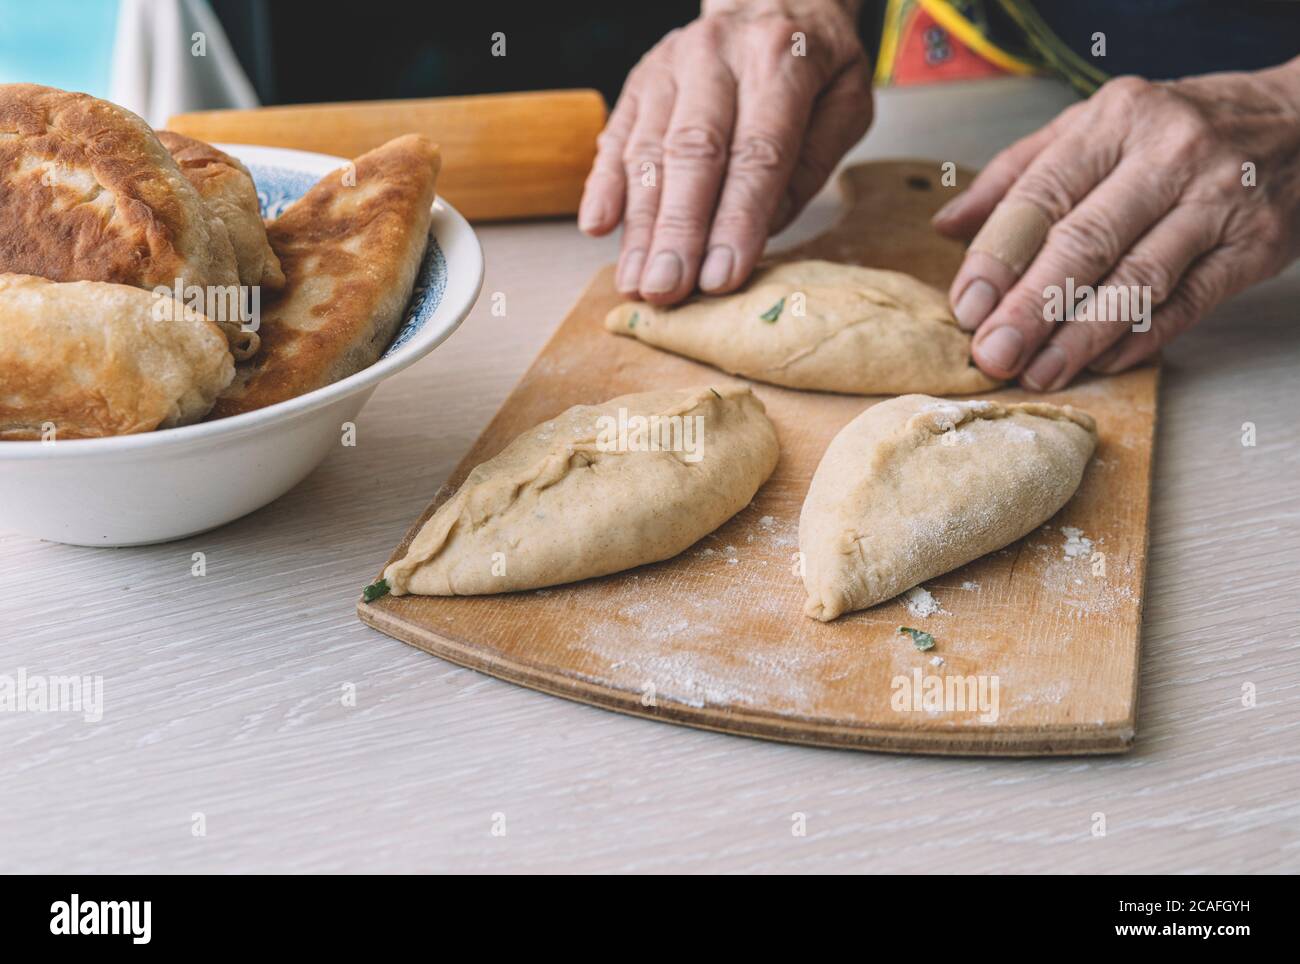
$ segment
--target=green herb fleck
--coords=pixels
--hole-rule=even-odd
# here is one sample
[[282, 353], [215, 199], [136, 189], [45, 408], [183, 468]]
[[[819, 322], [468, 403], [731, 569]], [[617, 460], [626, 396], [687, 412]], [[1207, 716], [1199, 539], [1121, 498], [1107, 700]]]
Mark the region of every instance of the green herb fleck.
[[627, 326], [629, 330], [634, 329], [639, 319], [639, 312], [634, 311], [629, 318]]
[[935, 647], [935, 641], [933, 637], [930, 633], [916, 629], [901, 626], [897, 628], [897, 633], [910, 635], [918, 651], [927, 651]]
[[763, 321], [770, 323], [775, 323], [779, 318], [785, 303], [785, 299], [783, 296], [779, 301], [772, 306], [769, 310], [761, 314], [760, 317]]
[[710, 390], [717, 398], [722, 399], [722, 398], [721, 394], [711, 387], [710, 386]]
[[363, 598], [366, 603], [371, 602], [386, 595], [390, 592], [390, 587], [386, 580], [382, 578], [363, 588]]

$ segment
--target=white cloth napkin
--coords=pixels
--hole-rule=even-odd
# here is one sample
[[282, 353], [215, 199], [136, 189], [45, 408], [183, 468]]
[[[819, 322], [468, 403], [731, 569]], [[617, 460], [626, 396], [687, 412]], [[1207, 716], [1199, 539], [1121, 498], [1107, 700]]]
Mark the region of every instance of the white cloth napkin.
[[171, 115], [196, 110], [224, 108], [249, 108], [259, 106], [256, 93], [238, 61], [216, 17], [205, 0], [121, 0], [114, 44], [109, 99], [141, 115], [154, 127], [163, 127]]

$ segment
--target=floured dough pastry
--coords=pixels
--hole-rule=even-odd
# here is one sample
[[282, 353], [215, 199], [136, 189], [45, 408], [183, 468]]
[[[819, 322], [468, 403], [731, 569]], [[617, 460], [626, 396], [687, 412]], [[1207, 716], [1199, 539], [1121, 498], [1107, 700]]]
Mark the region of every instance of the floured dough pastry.
[[804, 260], [762, 266], [742, 291], [721, 297], [699, 296], [675, 308], [659, 308], [640, 302], [622, 304], [607, 315], [606, 329], [746, 377], [788, 387], [858, 394], [932, 393], [941, 395], [980, 393], [1000, 384], [975, 368], [970, 359], [970, 335], [959, 329], [943, 294], [907, 274], [815, 260]]
[[950, 401], [915, 394], [892, 399], [869, 408], [843, 428], [830, 443], [814, 475], [801, 514], [799, 536], [808, 598], [804, 613], [821, 621], [871, 606], [1017, 540], [1054, 515], [1074, 494], [1096, 445], [1095, 423], [1090, 416], [1075, 409], [1034, 402]]
[[704, 537], [746, 506], [777, 464], [778, 446], [775, 432], [761, 402], [743, 385], [625, 395], [596, 406], [576, 406], [520, 435], [499, 454], [472, 470], [459, 490], [428, 519], [401, 558], [384, 569], [386, 588], [395, 594], [471, 595], [537, 588], [599, 576], [670, 558]]
[[169, 299], [170, 318], [157, 310], [158, 296], [137, 287], [99, 282], [55, 282], [27, 275], [0, 274], [0, 440], [43, 439], [46, 425], [53, 425], [55, 440], [128, 434], [187, 424], [202, 417], [234, 375], [234, 364], [222, 330], [203, 316]]
[[0, 84], [0, 267], [0, 271], [34, 275], [58, 281], [101, 281], [145, 287], [238, 286], [235, 256], [225, 224], [213, 214], [146, 123], [128, 110], [91, 96], [32, 84]]
[[199, 192], [212, 214], [223, 220], [233, 247], [241, 285], [258, 285], [270, 292], [278, 290], [286, 282], [278, 258], [269, 245], [254, 182], [248, 169], [237, 159], [202, 141], [169, 131], [157, 131], [158, 138], [176, 161], [182, 173]]

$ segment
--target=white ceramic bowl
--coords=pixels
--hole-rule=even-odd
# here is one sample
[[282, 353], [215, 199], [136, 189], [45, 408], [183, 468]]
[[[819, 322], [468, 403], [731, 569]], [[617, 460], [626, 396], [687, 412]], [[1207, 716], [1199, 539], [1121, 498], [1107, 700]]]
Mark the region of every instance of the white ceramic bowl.
[[[304, 479], [341, 440], [343, 423], [354, 420], [379, 382], [425, 356], [458, 327], [473, 306], [483, 280], [482, 251], [472, 230], [459, 213], [439, 199], [434, 206], [431, 241], [404, 324], [383, 357], [359, 373], [299, 397], [238, 416], [150, 433], [82, 440], [0, 442], [0, 528], [54, 541], [86, 546], [126, 546], [166, 541], [212, 529], [268, 504]], [[274, 216], [324, 174], [346, 163], [343, 158], [285, 149], [240, 145], [218, 145], [251, 167], [265, 214]]]

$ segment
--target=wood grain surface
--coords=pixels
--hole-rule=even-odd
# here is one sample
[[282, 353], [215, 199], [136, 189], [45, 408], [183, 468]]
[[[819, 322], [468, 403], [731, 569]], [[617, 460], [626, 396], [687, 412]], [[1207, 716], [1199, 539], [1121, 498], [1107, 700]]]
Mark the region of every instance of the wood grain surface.
[[281, 106], [248, 110], [215, 110], [172, 116], [168, 128], [208, 142], [242, 143], [295, 148], [352, 159], [395, 137], [412, 132], [425, 134], [440, 145], [443, 161], [438, 184], [439, 193], [472, 222], [574, 214], [595, 153], [595, 142], [607, 115], [602, 97], [594, 90], [549, 91], [387, 101]]
[[[558, 699], [432, 658], [357, 621], [353, 596], [478, 437], [600, 265], [616, 258], [619, 238], [585, 239], [569, 219], [480, 227], [486, 262], [484, 296], [463, 327], [426, 359], [382, 384], [357, 420], [357, 446], [338, 448], [305, 482], [267, 508], [211, 533], [164, 545], [122, 549], [73, 548], [0, 532], [0, 673], [92, 674], [103, 678], [103, 719], [92, 723], [73, 713], [0, 712], [0, 872], [349, 872], [1102, 873], [1295, 872], [1300, 868], [1300, 612], [1295, 601], [1300, 552], [1300, 339], [1295, 337], [1300, 274], [1297, 268], [1226, 303], [1167, 349], [1162, 375], [1141, 667], [1139, 736], [1127, 755], [1006, 760], [826, 751], [665, 725]], [[876, 121], [850, 161], [926, 155], [976, 167], [1052, 118], [1075, 97], [1065, 86], [1036, 78], [878, 91]], [[834, 184], [773, 245], [790, 246], [825, 231], [844, 208]], [[206, 554], [206, 576], [193, 576], [194, 552]], [[1257, 427], [1257, 445], [1242, 446], [1245, 422]]]
[[[947, 754], [1069, 754], [1122, 751], [1131, 744], [1135, 728], [1137, 668], [1157, 371], [1147, 366], [1114, 379], [1089, 378], [1049, 399], [1089, 411], [1099, 423], [1100, 446], [1074, 499], [1055, 518], [1018, 542], [927, 584], [942, 612], [918, 616], [900, 599], [823, 624], [801, 614], [805, 593], [795, 568], [799, 511], [824, 449], [843, 425], [878, 399], [754, 386], [776, 426], [783, 454], [776, 470], [748, 507], [710, 536], [670, 561], [607, 577], [528, 593], [456, 598], [404, 596], [357, 603], [361, 620], [437, 656], [550, 693], [654, 719], [803, 744]], [[595, 404], [625, 393], [727, 380], [716, 369], [607, 333], [601, 322], [619, 299], [610, 266], [597, 276], [487, 429], [394, 553], [395, 558], [474, 466], [497, 453], [516, 436], [573, 404]], [[834, 228], [786, 253], [907, 271], [944, 289], [961, 261], [962, 246], [936, 236], [928, 221], [946, 195], [936, 178], [941, 162], [916, 160], [857, 165], [843, 174], [847, 211]], [[896, 629], [903, 625], [930, 631], [939, 645], [923, 653]], [[941, 707], [920, 698], [925, 686], [960, 689]], [[1006, 389], [982, 397], [1019, 399], [1023, 393]], [[1067, 550], [1066, 529], [1079, 530]]]

